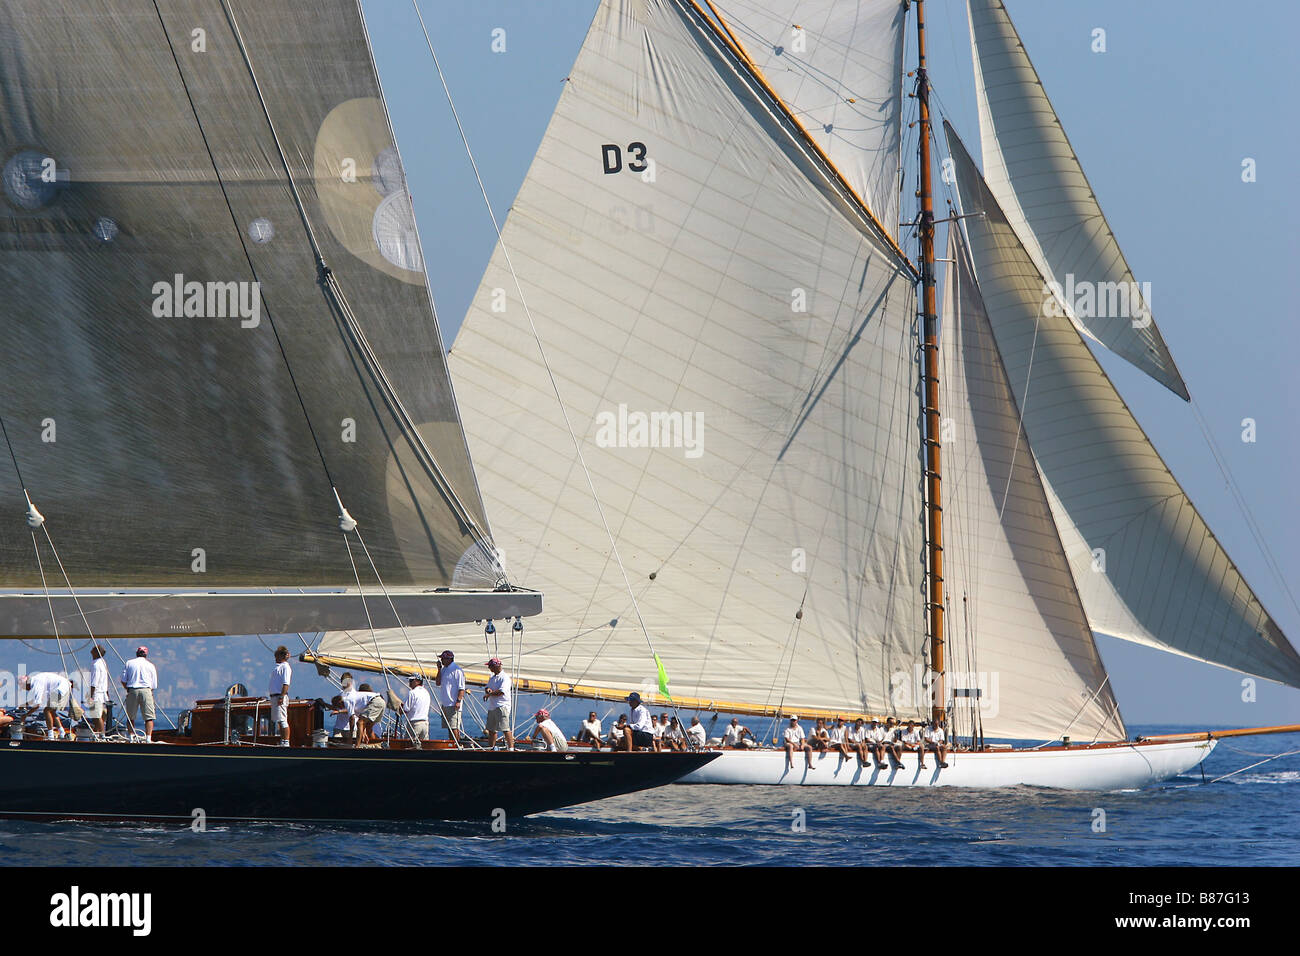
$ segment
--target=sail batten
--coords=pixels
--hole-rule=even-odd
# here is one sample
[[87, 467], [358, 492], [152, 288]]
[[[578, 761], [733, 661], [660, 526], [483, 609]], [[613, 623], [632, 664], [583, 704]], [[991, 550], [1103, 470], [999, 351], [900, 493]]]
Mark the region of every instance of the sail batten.
[[997, 346], [1023, 416], [1023, 424], [1090, 623], [1095, 631], [1300, 687], [1300, 656], [1258, 599], [1157, 452], [1072, 323], [1056, 309], [1041, 275], [1010, 221], [950, 126], [947, 139], [955, 164], [971, 254]]
[[1190, 396], [1151, 313], [1150, 297], [1136, 281], [1052, 105], [1001, 0], [968, 0], [985, 181], [1044, 278], [1067, 291], [1079, 289], [1080, 295], [1066, 294], [1062, 301], [1078, 328], [1158, 381], [1185, 400]]

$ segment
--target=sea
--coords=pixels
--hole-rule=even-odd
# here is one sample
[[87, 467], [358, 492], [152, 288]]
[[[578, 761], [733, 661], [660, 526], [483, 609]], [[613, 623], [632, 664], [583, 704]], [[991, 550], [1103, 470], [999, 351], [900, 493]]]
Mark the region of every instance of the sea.
[[[1033, 788], [987, 791], [817, 787], [670, 786], [508, 821], [504, 833], [494, 833], [486, 823], [431, 823], [384, 826], [214, 825], [197, 834], [187, 827], [0, 821], [0, 863], [10, 866], [493, 866], [814, 866], [855, 867], [928, 866], [1300, 866], [1300, 734], [1225, 739], [1200, 769], [1148, 789], [1116, 792], [1070, 792]], [[1194, 729], [1164, 725], [1130, 727], [1130, 733], [1152, 734]]]

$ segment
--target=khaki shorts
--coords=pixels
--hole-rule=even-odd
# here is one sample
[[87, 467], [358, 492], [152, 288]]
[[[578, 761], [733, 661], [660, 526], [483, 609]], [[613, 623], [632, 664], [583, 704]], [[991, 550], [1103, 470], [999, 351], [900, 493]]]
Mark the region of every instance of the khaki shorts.
[[417, 741], [427, 741], [429, 738], [428, 720], [410, 721], [410, 727], [412, 738]]
[[379, 722], [382, 718], [386, 709], [385, 703], [382, 697], [375, 695], [365, 707], [359, 716], [372, 724]]
[[85, 716], [90, 719], [100, 719], [104, 717], [105, 705], [103, 697], [99, 697], [92, 701], [85, 702]]
[[442, 726], [448, 729], [454, 729], [458, 731], [463, 729], [462, 716], [461, 708], [441, 705], [442, 717]]
[[486, 722], [485, 729], [489, 732], [505, 732], [511, 730], [511, 715], [510, 708], [508, 704], [495, 709], [489, 709], [486, 713]]
[[126, 713], [128, 720], [134, 721], [138, 710], [143, 710], [143, 720], [148, 721], [156, 720], [155, 707], [152, 689], [147, 687], [127, 689], [125, 703]]

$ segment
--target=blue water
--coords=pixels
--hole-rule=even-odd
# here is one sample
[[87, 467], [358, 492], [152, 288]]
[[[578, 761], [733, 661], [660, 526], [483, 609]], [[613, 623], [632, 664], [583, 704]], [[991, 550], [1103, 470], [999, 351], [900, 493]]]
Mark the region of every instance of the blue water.
[[[1204, 787], [1199, 770], [1143, 792], [1082, 793], [1023, 788], [999, 791], [673, 786], [507, 822], [505, 834], [493, 834], [487, 824], [435, 824], [356, 828], [286, 825], [220, 826], [195, 834], [187, 828], [0, 822], [0, 858], [6, 865], [471, 865], [618, 864], [659, 865], [725, 864], [806, 865], [1300, 865], [1300, 754], [1278, 759]], [[1274, 754], [1300, 749], [1300, 735], [1224, 740], [1204, 766], [1209, 780]], [[1105, 831], [1093, 832], [1097, 808], [1105, 811]], [[1140, 727], [1130, 732], [1155, 733], [1188, 728]], [[803, 831], [796, 833], [797, 811], [802, 811]]]

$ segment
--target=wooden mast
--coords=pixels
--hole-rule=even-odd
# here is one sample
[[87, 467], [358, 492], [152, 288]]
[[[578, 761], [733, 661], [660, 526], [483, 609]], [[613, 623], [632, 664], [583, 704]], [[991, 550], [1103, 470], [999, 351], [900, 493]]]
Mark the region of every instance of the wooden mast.
[[919, 103], [919, 189], [921, 205], [919, 231], [921, 250], [922, 318], [922, 393], [924, 427], [927, 528], [927, 608], [930, 639], [931, 717], [937, 722], [945, 713], [946, 690], [944, 679], [944, 608], [940, 446], [941, 419], [938, 404], [938, 354], [935, 261], [935, 232], [931, 172], [931, 124], [928, 77], [926, 67], [926, 39], [923, 0], [916, 0], [918, 55], [916, 95]]

